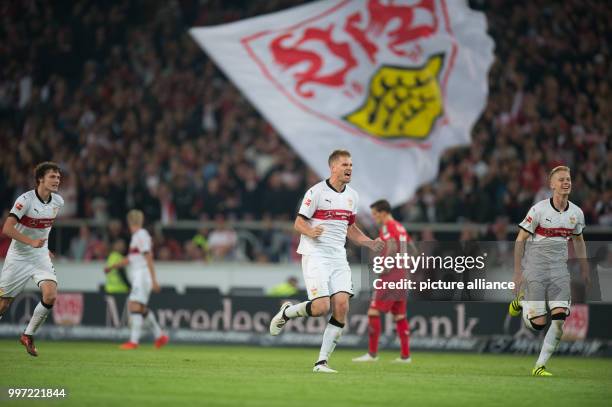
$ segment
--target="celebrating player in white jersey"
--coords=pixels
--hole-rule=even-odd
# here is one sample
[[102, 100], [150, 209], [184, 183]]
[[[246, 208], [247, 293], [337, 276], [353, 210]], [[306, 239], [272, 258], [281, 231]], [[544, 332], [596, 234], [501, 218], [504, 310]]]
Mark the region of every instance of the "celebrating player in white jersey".
[[124, 259], [117, 263], [105, 268], [106, 273], [112, 268], [128, 266], [132, 285], [128, 300], [128, 308], [130, 312], [131, 326], [130, 340], [121, 345], [120, 349], [129, 350], [138, 349], [143, 323], [147, 322], [152, 329], [155, 339], [155, 347], [160, 348], [168, 342], [169, 338], [161, 329], [153, 312], [147, 307], [151, 291], [159, 293], [160, 289], [157, 280], [153, 262], [152, 247], [152, 240], [150, 234], [143, 228], [144, 218], [143, 212], [139, 210], [130, 210], [127, 215], [128, 226], [132, 234], [128, 256]]
[[576, 256], [579, 260], [582, 278], [588, 286], [590, 277], [586, 255], [586, 248], [582, 233], [585, 224], [583, 211], [568, 199], [571, 189], [570, 168], [563, 166], [558, 166], [551, 171], [549, 179], [553, 195], [550, 199], [541, 201], [532, 207], [525, 218], [519, 225], [520, 229], [516, 240], [514, 257], [515, 265], [514, 281], [517, 287], [521, 287], [517, 296], [509, 306], [509, 314], [516, 317], [522, 312], [525, 325], [535, 331], [545, 330], [548, 320], [548, 315], [550, 311], [550, 325], [544, 339], [539, 357], [532, 372], [532, 376], [552, 376], [546, 369], [545, 365], [556, 349], [562, 337], [564, 322], [570, 312], [570, 275], [567, 267], [568, 253], [568, 239], [572, 239]]
[[47, 242], [52, 225], [59, 211], [64, 206], [64, 201], [57, 193], [60, 182], [60, 169], [58, 165], [52, 162], [42, 162], [35, 169], [36, 188], [21, 195], [15, 202], [4, 224], [2, 232], [12, 239], [0, 276], [0, 319], [8, 309], [13, 299], [22, 292], [30, 277], [40, 289], [42, 294], [42, 298], [35, 308], [31, 318], [20, 340], [30, 355], [39, 356], [32, 337], [45, 320], [54, 304], [57, 293], [57, 281], [55, 271], [51, 261], [51, 254], [48, 249]]
[[345, 324], [349, 306], [349, 299], [353, 294], [350, 268], [346, 256], [345, 245], [347, 237], [357, 245], [364, 246], [376, 251], [381, 250], [384, 244], [380, 239], [371, 240], [354, 224], [358, 206], [358, 194], [348, 185], [352, 174], [352, 162], [350, 153], [345, 150], [336, 150], [329, 156], [330, 178], [315, 185], [306, 192], [295, 221], [295, 229], [302, 235], [297, 252], [302, 255], [302, 268], [309, 301], [294, 305], [288, 302], [283, 304], [279, 312], [271, 321], [270, 330], [271, 335], [278, 335], [288, 320], [293, 318], [326, 315], [331, 307], [332, 315], [325, 330], [318, 360], [313, 368], [313, 372], [336, 373], [336, 371], [328, 367], [328, 360], [341, 336]]

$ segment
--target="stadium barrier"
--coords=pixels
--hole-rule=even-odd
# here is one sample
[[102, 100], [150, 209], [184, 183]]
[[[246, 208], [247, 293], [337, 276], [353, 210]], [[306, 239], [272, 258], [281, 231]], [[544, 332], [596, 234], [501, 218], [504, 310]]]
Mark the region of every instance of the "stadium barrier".
[[[78, 235], [80, 226], [88, 226], [100, 238], [108, 242], [108, 220], [103, 221], [92, 219], [60, 219], [54, 224], [54, 228], [49, 240], [49, 248], [58, 254], [67, 255], [71, 239]], [[281, 221], [234, 221], [228, 220], [226, 225], [237, 231], [238, 241], [238, 246], [249, 244], [256, 246], [260, 243], [257, 238], [257, 232], [275, 230], [290, 236], [294, 234], [293, 222]], [[435, 234], [436, 239], [442, 241], [457, 240], [463, 230], [467, 227], [483, 237], [490, 231], [491, 224], [455, 223], [404, 223], [409, 233], [419, 233], [427, 230]], [[213, 230], [219, 225], [212, 221], [178, 220], [168, 224], [157, 222], [151, 225], [150, 230], [159, 231], [166, 237], [170, 237], [182, 242], [190, 239], [202, 229]], [[599, 225], [588, 225], [584, 232], [586, 240], [612, 241], [612, 227]], [[370, 233], [377, 235], [376, 228], [371, 219], [365, 217], [361, 225]], [[509, 224], [506, 238], [513, 239], [516, 235], [518, 228]], [[281, 258], [286, 261], [291, 257], [288, 253]]]
[[[281, 336], [273, 337], [268, 334], [268, 325], [283, 299], [264, 297], [225, 296], [213, 290], [199, 292], [194, 291], [183, 294], [164, 292], [152, 296], [150, 305], [161, 326], [170, 333], [171, 341], [176, 343], [229, 344], [267, 346], [318, 346], [327, 319], [315, 318], [290, 320]], [[411, 345], [414, 350], [483, 352], [494, 353], [532, 354], [539, 352], [542, 338], [525, 328], [519, 318], [510, 318], [507, 314], [507, 304], [499, 302], [414, 302], [408, 306], [408, 317], [411, 328]], [[121, 341], [128, 338], [127, 296], [85, 292], [62, 292], [58, 296], [52, 315], [37, 336], [43, 339]], [[609, 316], [612, 312], [612, 304], [573, 304], [572, 312], [565, 325], [564, 339], [558, 350], [558, 354], [586, 356], [612, 356], [612, 326], [609, 322]], [[39, 299], [39, 293], [27, 291], [16, 298], [13, 305], [0, 324], [0, 337], [14, 337], [20, 333]], [[368, 298], [361, 297], [352, 301], [348, 323], [340, 346], [367, 349], [367, 316]], [[384, 321], [381, 348], [397, 349], [393, 322], [388, 314]]]

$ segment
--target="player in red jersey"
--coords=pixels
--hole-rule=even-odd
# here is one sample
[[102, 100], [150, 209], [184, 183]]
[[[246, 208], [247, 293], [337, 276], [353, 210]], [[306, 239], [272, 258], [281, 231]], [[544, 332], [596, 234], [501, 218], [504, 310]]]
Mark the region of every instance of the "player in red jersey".
[[[369, 338], [369, 352], [362, 356], [353, 359], [354, 362], [373, 362], [378, 360], [378, 344], [381, 331], [381, 313], [392, 313], [395, 321], [397, 334], [400, 341], [401, 352], [400, 357], [393, 361], [400, 363], [411, 363], [409, 344], [409, 326], [406, 316], [406, 292], [402, 290], [383, 290], [375, 290], [368, 312]], [[404, 253], [409, 251], [417, 253], [410, 236], [400, 222], [396, 221], [391, 214], [391, 206], [387, 200], [378, 200], [370, 206], [372, 215], [378, 225], [382, 225], [378, 235], [385, 243], [382, 256], [394, 256], [397, 252]], [[394, 269], [379, 276], [385, 282], [402, 280], [405, 276], [406, 270]]]

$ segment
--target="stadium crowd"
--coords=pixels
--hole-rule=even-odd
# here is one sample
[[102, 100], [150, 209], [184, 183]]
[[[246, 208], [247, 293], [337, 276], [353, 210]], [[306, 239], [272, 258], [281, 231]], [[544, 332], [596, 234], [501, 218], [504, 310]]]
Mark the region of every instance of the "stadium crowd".
[[[291, 257], [296, 238], [271, 226], [255, 233], [256, 245], [247, 240], [242, 250], [235, 250], [239, 240], [225, 220], [291, 220], [304, 190], [319, 180], [187, 35], [190, 26], [219, 24], [288, 7], [300, 1], [120, 1], [32, 1], [0, 3], [0, 139], [2, 146], [0, 188], [4, 209], [33, 185], [32, 169], [36, 163], [51, 158], [64, 168], [61, 191], [66, 203], [62, 217], [94, 219], [110, 225], [103, 235], [82, 228], [70, 244], [69, 256], [84, 259], [104, 258], [117, 241], [127, 239], [122, 221], [128, 208], [141, 207], [148, 219], [169, 226], [177, 220], [212, 220], [216, 226], [211, 230], [202, 230], [182, 242], [156, 231], [157, 256], [164, 259], [245, 259], [274, 262]], [[516, 2], [510, 0], [472, 1], [471, 5], [487, 14], [490, 33], [496, 44], [496, 60], [489, 75], [490, 91], [488, 106], [474, 129], [472, 147], [449, 150], [444, 156], [437, 181], [422, 187], [410, 202], [395, 210], [397, 219], [407, 222], [472, 222], [498, 224], [517, 223], [535, 201], [546, 198], [548, 169], [563, 163], [573, 170], [573, 201], [582, 207], [588, 224], [612, 225], [612, 143], [610, 119], [611, 82], [610, 47], [612, 9], [603, 2], [579, 0]]]

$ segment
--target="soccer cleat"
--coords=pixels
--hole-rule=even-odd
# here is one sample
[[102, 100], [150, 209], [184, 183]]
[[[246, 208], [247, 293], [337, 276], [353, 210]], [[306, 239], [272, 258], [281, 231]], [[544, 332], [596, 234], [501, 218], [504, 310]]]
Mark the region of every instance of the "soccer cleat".
[[120, 349], [125, 350], [133, 350], [137, 349], [139, 345], [136, 343], [135, 343], [128, 341], [119, 346]]
[[368, 353], [365, 354], [361, 356], [352, 359], [353, 362], [374, 362], [378, 361], [378, 357], [377, 356], [373, 356]]
[[169, 339], [168, 335], [164, 334], [162, 334], [155, 340], [154, 344], [155, 348], [159, 349], [168, 343]]
[[544, 377], [553, 376], [550, 372], [546, 371], [545, 366], [538, 366], [540, 367], [535, 367], [532, 371], [532, 376], [539, 376]]
[[34, 344], [34, 340], [33, 336], [24, 334], [23, 333], [20, 337], [20, 343], [25, 347], [27, 352], [32, 356], [37, 357], [38, 355], [37, 350]]
[[392, 363], [405, 364], [410, 364], [412, 361], [411, 357], [406, 358], [402, 358], [400, 357], [393, 360]]
[[321, 363], [317, 362], [313, 368], [313, 372], [318, 373], [339, 373], [335, 370], [330, 368], [327, 363], [326, 361], [325, 361]]
[[524, 295], [522, 292], [517, 295], [509, 305], [509, 312], [510, 316], [515, 317], [519, 316], [522, 311], [522, 307], [521, 303], [524, 297]]
[[271, 335], [274, 336], [279, 335], [282, 329], [288, 320], [284, 313], [287, 308], [293, 304], [290, 302], [286, 302], [281, 305], [280, 311], [272, 318], [269, 329]]

